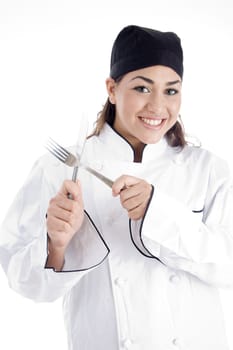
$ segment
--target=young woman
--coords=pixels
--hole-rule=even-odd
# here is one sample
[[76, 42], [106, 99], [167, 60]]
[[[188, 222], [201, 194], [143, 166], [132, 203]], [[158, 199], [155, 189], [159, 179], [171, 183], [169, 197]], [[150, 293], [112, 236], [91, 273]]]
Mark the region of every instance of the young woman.
[[[108, 99], [98, 119], [93, 135], [88, 138], [83, 156], [83, 162], [87, 162], [107, 176], [115, 180], [112, 190], [93, 176], [80, 169], [77, 183], [70, 181], [71, 170], [48, 154], [38, 161], [12, 206], [3, 224], [0, 239], [0, 254], [3, 267], [7, 274], [12, 288], [26, 297], [39, 301], [51, 301], [64, 295], [64, 315], [66, 323], [70, 350], [117, 350], [121, 349], [150, 350], [180, 349], [191, 350], [228, 350], [218, 288], [233, 285], [233, 196], [232, 183], [226, 163], [207, 151], [187, 144], [179, 118], [183, 70], [183, 56], [180, 40], [175, 33], [166, 33], [136, 26], [128, 26], [121, 31], [115, 40], [112, 51], [110, 76], [106, 81]], [[68, 198], [69, 192], [73, 199]]]

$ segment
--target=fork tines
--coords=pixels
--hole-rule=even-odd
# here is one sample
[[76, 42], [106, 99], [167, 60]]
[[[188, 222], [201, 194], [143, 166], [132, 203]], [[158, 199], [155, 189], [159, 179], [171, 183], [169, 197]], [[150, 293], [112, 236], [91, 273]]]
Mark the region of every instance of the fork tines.
[[47, 150], [60, 160], [60, 161], [65, 162], [69, 155], [69, 153], [66, 149], [61, 146], [51, 138], [49, 138], [45, 146]]

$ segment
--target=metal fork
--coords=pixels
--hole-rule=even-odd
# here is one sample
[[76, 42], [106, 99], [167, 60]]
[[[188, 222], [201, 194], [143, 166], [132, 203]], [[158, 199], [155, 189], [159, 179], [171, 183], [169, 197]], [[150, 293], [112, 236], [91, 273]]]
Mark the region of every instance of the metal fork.
[[95, 170], [89, 166], [80, 162], [80, 156], [78, 155], [76, 156], [69, 151], [65, 148], [60, 145], [55, 141], [53, 139], [49, 138], [45, 146], [47, 150], [62, 162], [69, 166], [74, 168], [81, 167], [96, 177], [103, 182], [108, 186], [111, 188], [113, 184], [113, 181], [108, 178]]

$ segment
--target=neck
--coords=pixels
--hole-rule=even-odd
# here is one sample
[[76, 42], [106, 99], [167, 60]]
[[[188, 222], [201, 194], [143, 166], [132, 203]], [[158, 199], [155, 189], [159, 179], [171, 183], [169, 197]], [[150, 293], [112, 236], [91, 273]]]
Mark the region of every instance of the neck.
[[137, 146], [132, 148], [134, 148], [134, 162], [141, 162], [142, 160], [143, 151], [146, 145], [142, 143], [141, 143]]
[[116, 127], [115, 129], [115, 125], [112, 126], [110, 125], [112, 129], [128, 143], [133, 148], [134, 152], [134, 162], [141, 162], [142, 160], [143, 151], [146, 145], [147, 144], [141, 143], [143, 142], [137, 141], [136, 143], [124, 136], [122, 134]]

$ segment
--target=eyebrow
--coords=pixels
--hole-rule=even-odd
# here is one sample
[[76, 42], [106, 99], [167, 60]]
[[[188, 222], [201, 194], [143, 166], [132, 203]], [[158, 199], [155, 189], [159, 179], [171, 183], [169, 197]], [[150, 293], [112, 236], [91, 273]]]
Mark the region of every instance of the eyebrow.
[[[154, 84], [154, 81], [152, 79], [142, 76], [137, 76], [131, 79], [131, 81], [132, 81], [136, 79], [141, 79], [148, 83], [152, 85]], [[174, 85], [178, 83], [181, 83], [181, 80], [178, 79], [178, 80], [167, 82], [166, 85], [169, 86]]]

